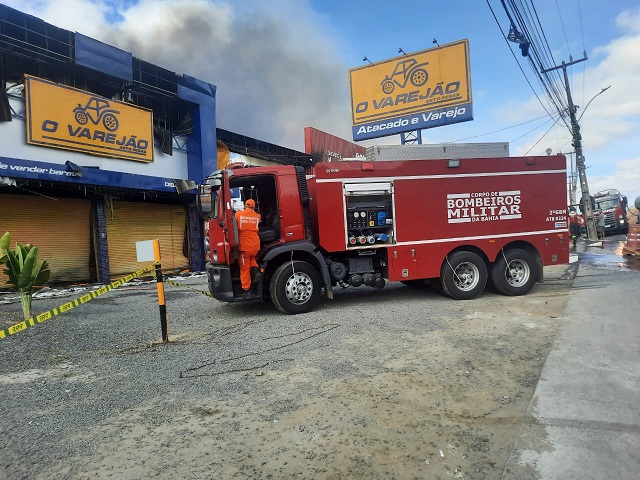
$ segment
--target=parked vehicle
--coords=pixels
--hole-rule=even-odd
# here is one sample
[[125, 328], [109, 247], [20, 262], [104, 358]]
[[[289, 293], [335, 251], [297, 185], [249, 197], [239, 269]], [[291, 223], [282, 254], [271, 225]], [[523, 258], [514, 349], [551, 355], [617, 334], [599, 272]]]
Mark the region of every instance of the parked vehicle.
[[605, 216], [605, 234], [622, 233], [626, 234], [628, 232], [629, 222], [627, 216], [627, 210], [628, 202], [627, 197], [623, 195], [616, 189], [609, 189], [597, 192], [594, 196], [595, 206], [595, 210], [601, 210]]
[[433, 284], [443, 293], [455, 299], [471, 299], [481, 294], [489, 281], [498, 292], [507, 295], [521, 295], [529, 292], [536, 282], [543, 281], [543, 265], [568, 263], [570, 244], [566, 199], [566, 161], [563, 155], [550, 156], [398, 161], [317, 163], [315, 176], [307, 179], [303, 167], [283, 166], [226, 169], [217, 171], [201, 182], [198, 202], [207, 222], [207, 272], [210, 293], [220, 301], [237, 302], [242, 292], [239, 281], [237, 228], [232, 207], [232, 192], [239, 192], [241, 199], [253, 198], [263, 218], [260, 226], [261, 249], [257, 258], [262, 274], [251, 287], [257, 301], [270, 297], [277, 309], [289, 314], [307, 312], [316, 306], [323, 291], [331, 299], [335, 288], [364, 285], [383, 289], [388, 281], [399, 281], [411, 286], [424, 287]]

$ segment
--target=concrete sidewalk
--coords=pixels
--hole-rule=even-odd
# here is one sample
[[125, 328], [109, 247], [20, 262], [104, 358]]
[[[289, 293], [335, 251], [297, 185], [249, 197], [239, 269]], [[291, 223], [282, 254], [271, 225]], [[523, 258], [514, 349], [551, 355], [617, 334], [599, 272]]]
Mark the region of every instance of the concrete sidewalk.
[[640, 479], [640, 272], [627, 265], [624, 257], [607, 252], [597, 255], [585, 252], [580, 254], [580, 264], [562, 321], [563, 325], [548, 357], [523, 423], [523, 427], [503, 474], [503, 479]]

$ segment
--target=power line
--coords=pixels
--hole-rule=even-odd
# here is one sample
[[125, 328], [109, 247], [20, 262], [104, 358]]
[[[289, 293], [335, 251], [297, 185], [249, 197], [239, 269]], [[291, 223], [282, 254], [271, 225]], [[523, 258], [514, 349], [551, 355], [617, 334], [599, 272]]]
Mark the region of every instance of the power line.
[[[532, 43], [530, 50], [533, 54], [532, 60], [532, 67], [539, 78], [543, 89], [547, 92], [547, 96], [554, 107], [560, 112], [565, 111], [564, 98], [562, 92], [561, 81], [558, 74], [555, 78], [550, 76], [544, 75], [542, 73], [546, 65], [554, 65], [555, 61], [545, 33], [536, 10], [532, 3], [533, 12], [528, 17], [532, 17], [529, 21], [523, 16], [521, 29], [523, 28], [527, 34], [533, 37], [531, 41]], [[512, 1], [513, 8], [517, 10], [517, 6]], [[541, 48], [537, 47], [541, 44]], [[532, 20], [535, 16], [535, 21]]]
[[570, 58], [572, 55], [571, 51], [566, 32], [564, 24], [560, 10], [558, 2], [558, 0], [556, 0], [556, 5], [558, 12], [558, 16], [559, 16], [562, 29], [569, 54]]
[[[545, 92], [548, 102], [557, 113], [567, 129], [571, 131], [567, 115], [568, 104], [564, 92], [564, 83], [560, 73], [551, 68], [555, 63], [552, 52], [533, 0], [500, 0], [504, 10], [510, 23], [509, 35], [507, 41], [518, 43], [523, 56], [527, 57], [541, 89]], [[542, 101], [523, 72], [523, 73], [538, 100], [542, 105]], [[486, 0], [498, 25], [500, 24], [488, 0]], [[522, 72], [522, 67], [516, 57], [517, 62]], [[548, 109], [543, 105], [548, 114], [552, 116]]]
[[578, 0], [578, 8], [579, 18], [580, 28], [582, 40], [583, 47], [583, 51], [586, 51], [586, 47], [584, 35], [583, 22], [580, 0]]
[[524, 156], [528, 155], [531, 150], [548, 134], [555, 125], [557, 123], [557, 119], [550, 127], [540, 138], [524, 155]]
[[510, 4], [515, 16], [519, 21], [518, 25], [523, 32], [523, 34], [529, 41], [531, 45], [529, 58], [534, 71], [539, 78], [542, 86], [554, 107], [560, 110], [564, 110], [564, 97], [561, 93], [562, 89], [561, 87], [562, 83], [560, 77], [542, 76], [541, 73], [547, 65], [555, 65], [555, 61], [545, 33], [534, 5], [531, 1], [531, 8], [520, 0], [518, 6], [514, 0], [509, 0]]
[[501, 28], [498, 20], [495, 13], [488, 0], [486, 2], [506, 43], [520, 70], [532, 91], [538, 100], [542, 107], [547, 113], [550, 117], [551, 115], [533, 87], [513, 51], [509, 46], [509, 42], [507, 38]]
[[549, 116], [545, 115], [540, 117], [514, 125], [506, 127], [493, 131], [464, 138], [453, 141], [448, 143], [455, 143], [470, 139], [476, 138], [496, 133], [527, 124], [541, 119]]
[[[510, 141], [510, 143], [512, 143], [516, 141], [537, 130], [548, 123], [548, 122], [553, 120], [553, 118], [550, 118], [536, 127], [535, 128], [528, 131], [516, 138]], [[557, 121], [554, 121], [554, 126], [556, 122]]]
[[[547, 95], [549, 102], [561, 115], [565, 110], [560, 78], [556, 75], [555, 79], [550, 75], [542, 75], [541, 71], [545, 65], [552, 64], [548, 58], [554, 59], [534, 6], [530, 8], [521, 1], [517, 4], [512, 0], [505, 0], [509, 3], [509, 7], [504, 0], [500, 0], [510, 23], [509, 35], [506, 41], [512, 41], [518, 43], [523, 55], [527, 57], [534, 72], [541, 88]], [[545, 110], [551, 116], [550, 112], [546, 108], [524, 72], [516, 57], [518, 64], [534, 93]], [[499, 26], [499, 23], [493, 10], [487, 0], [489, 6]], [[566, 119], [564, 124], [569, 128]], [[542, 49], [537, 45], [542, 45]]]
[[[586, 52], [586, 46], [584, 36], [583, 22], [581, 8], [580, 1], [578, 0], [578, 7], [579, 19], [581, 35], [582, 39], [583, 51]], [[583, 102], [585, 97], [585, 91], [586, 69], [586, 65], [582, 65], [582, 96]]]

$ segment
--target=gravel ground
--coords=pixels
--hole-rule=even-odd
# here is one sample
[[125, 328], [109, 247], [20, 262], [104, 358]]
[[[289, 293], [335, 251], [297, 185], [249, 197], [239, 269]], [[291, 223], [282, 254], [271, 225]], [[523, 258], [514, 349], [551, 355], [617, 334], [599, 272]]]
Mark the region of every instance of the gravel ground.
[[[543, 365], [561, 321], [572, 280], [571, 271], [563, 266], [545, 270], [548, 281], [523, 297], [505, 297], [489, 292], [472, 301], [452, 301], [433, 290], [417, 290], [394, 283], [379, 291], [363, 287], [338, 291], [333, 301], [324, 299], [314, 312], [295, 316], [282, 315], [270, 304], [224, 304], [186, 288], [166, 285], [170, 343], [162, 344], [155, 284], [144, 282], [123, 287], [37, 326], [0, 340], [0, 478], [14, 479], [263, 478], [408, 478], [500, 478]], [[20, 303], [0, 294], [0, 325], [4, 328], [21, 320]], [[62, 296], [34, 299], [34, 312], [42, 312], [84, 294], [76, 289]], [[206, 291], [205, 276], [191, 276], [178, 281]]]

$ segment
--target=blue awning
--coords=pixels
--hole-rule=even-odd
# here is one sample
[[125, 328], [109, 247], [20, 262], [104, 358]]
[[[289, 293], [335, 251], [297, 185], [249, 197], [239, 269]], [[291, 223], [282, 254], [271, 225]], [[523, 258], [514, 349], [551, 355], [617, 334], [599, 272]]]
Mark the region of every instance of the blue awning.
[[76, 32], [75, 35], [75, 63], [127, 81], [133, 81], [133, 73], [132, 54]]

